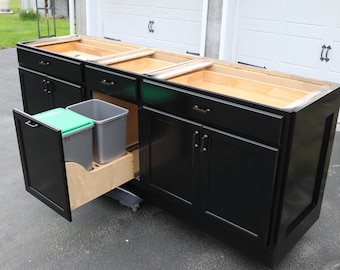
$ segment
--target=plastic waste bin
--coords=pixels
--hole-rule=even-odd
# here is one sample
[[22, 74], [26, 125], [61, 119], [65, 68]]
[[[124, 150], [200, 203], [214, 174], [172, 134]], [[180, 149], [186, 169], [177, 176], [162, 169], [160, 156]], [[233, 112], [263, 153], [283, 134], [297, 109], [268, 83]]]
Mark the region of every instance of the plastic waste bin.
[[92, 99], [85, 101], [68, 106], [67, 109], [85, 116], [93, 120], [94, 124], [93, 141], [93, 160], [101, 165], [111, 161], [116, 158], [125, 154], [126, 152], [126, 121], [129, 111], [126, 109], [116, 105], [97, 99]]
[[69, 161], [76, 162], [80, 164], [88, 170], [92, 170], [92, 164], [93, 152], [92, 154], [93, 136], [92, 131], [94, 126], [94, 122], [90, 119], [84, 116], [71, 111], [64, 108], [57, 108], [43, 112], [33, 115], [34, 118], [48, 125], [57, 129], [61, 130], [63, 142], [64, 158], [66, 162]]

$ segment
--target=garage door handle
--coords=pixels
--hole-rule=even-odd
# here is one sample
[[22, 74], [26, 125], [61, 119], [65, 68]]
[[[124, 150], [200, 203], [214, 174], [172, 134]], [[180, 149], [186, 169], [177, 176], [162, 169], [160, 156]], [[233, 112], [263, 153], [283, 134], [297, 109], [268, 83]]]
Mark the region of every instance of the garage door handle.
[[[327, 63], [330, 59], [328, 57], [329, 50], [332, 49], [330, 45], [326, 46], [325, 44], [320, 48], [322, 48], [321, 53], [320, 60], [322, 61], [326, 61]], [[324, 51], [326, 48], [326, 54], [325, 56], [327, 57], [323, 57]]]
[[148, 25], [148, 29], [150, 33], [153, 33], [154, 31], [152, 27], [153, 27], [154, 21], [150, 20]]
[[330, 51], [331, 47], [330, 45], [328, 46], [327, 47], [327, 48], [325, 60], [327, 63], [330, 59], [328, 57], [329, 49]]
[[322, 61], [326, 60], [325, 59], [323, 56], [324, 50], [326, 49], [326, 45], [324, 44], [322, 47], [320, 59]]

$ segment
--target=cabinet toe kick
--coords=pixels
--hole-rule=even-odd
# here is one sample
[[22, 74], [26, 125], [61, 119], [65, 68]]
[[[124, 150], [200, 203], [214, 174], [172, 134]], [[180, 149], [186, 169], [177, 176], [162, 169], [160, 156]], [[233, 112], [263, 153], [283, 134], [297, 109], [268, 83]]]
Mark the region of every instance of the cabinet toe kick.
[[70, 162], [65, 163], [67, 179], [71, 211], [82, 205], [95, 199], [96, 198], [133, 179], [134, 175], [133, 154], [128, 151], [125, 155], [103, 165], [95, 164], [94, 169], [90, 171], [88, 171], [78, 163]]

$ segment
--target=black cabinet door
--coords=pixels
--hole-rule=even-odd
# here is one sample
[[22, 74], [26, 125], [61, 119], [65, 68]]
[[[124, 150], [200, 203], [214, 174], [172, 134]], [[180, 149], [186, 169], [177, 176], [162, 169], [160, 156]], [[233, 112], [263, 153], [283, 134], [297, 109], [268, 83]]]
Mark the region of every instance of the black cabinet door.
[[71, 222], [71, 216], [64, 157], [61, 132], [50, 127], [36, 120], [27, 114], [14, 109], [13, 111], [19, 147], [26, 188], [26, 190]]
[[33, 71], [20, 67], [19, 70], [22, 94], [23, 101], [24, 107], [25, 112], [32, 114], [58, 107], [65, 107], [72, 104], [82, 101], [84, 98], [83, 91], [83, 87], [78, 85], [74, 84], [48, 76], [44, 74]]
[[47, 86], [48, 90], [51, 95], [52, 99], [53, 108], [58, 107], [65, 107], [79, 102], [83, 100], [84, 100], [83, 89], [83, 87], [75, 84], [69, 83], [65, 81], [59, 80], [55, 78], [52, 78], [48, 77]]
[[227, 133], [204, 127], [201, 137], [201, 167], [202, 201], [204, 213], [212, 222], [216, 222], [227, 229], [240, 234], [257, 244], [262, 246], [266, 246], [271, 213], [272, 197], [276, 174], [276, 168], [278, 160], [278, 149], [261, 144]]
[[52, 107], [51, 103], [50, 96], [47, 91], [47, 78], [43, 73], [34, 72], [24, 68], [19, 68], [19, 71], [21, 87], [23, 103], [24, 107], [24, 111], [30, 114], [33, 114], [50, 109]]
[[141, 115], [141, 121], [142, 125], [141, 132], [141, 145], [140, 149], [141, 153], [141, 166], [145, 171], [141, 175], [143, 182], [147, 184], [150, 189], [159, 194], [168, 201], [186, 207], [197, 204], [199, 199], [198, 184], [198, 172], [199, 158], [198, 145], [200, 125], [157, 111], [144, 109]]

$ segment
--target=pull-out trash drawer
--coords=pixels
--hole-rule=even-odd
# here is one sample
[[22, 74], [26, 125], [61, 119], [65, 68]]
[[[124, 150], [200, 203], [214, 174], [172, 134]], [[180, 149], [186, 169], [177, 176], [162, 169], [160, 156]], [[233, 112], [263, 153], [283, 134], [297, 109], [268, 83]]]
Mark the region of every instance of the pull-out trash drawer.
[[93, 169], [89, 171], [80, 164], [73, 162], [65, 162], [63, 147], [63, 141], [61, 131], [38, 120], [26, 113], [13, 109], [15, 123], [20, 153], [24, 176], [25, 180], [26, 190], [71, 222], [71, 211], [84, 204], [110, 191], [134, 178], [134, 154], [127, 152], [126, 154], [103, 165], [93, 163]]

